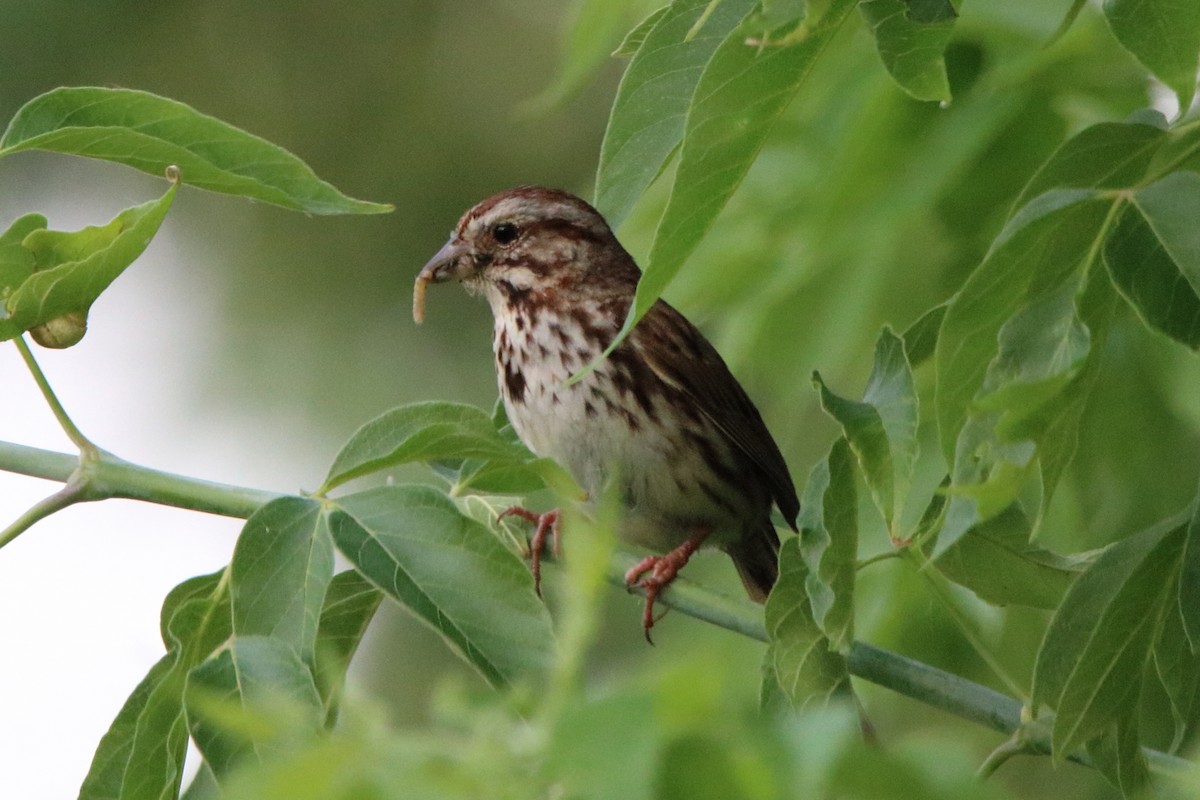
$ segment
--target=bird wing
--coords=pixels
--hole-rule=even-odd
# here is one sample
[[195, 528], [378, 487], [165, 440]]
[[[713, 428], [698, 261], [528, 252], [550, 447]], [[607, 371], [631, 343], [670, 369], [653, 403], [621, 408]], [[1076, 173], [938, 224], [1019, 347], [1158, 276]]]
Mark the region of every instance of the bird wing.
[[755, 406], [710, 342], [681, 314], [664, 301], [658, 301], [630, 334], [631, 343], [643, 353], [646, 362], [659, 378], [683, 393], [728, 439], [750, 458], [768, 481], [772, 496], [789, 525], [794, 529], [799, 507], [799, 500], [786, 463]]

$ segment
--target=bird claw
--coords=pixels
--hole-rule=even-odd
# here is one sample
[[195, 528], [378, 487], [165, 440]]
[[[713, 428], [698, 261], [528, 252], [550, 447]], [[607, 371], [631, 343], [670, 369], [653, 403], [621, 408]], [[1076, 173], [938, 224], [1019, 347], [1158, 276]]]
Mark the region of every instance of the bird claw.
[[677, 563], [677, 559], [670, 558], [676, 551], [667, 554], [647, 556], [626, 572], [625, 577], [626, 586], [631, 589], [637, 586], [645, 591], [645, 602], [642, 619], [645, 638], [650, 645], [654, 644], [651, 634], [651, 628], [665, 613], [654, 616], [654, 605], [661, 591], [674, 580], [686, 559], [681, 563]]
[[561, 554], [560, 511], [556, 509], [540, 514], [531, 511], [520, 506], [511, 506], [498, 515], [497, 523], [510, 515], [530, 522], [535, 525], [534, 533], [528, 543], [530, 559], [535, 591], [538, 597], [542, 596], [540, 587], [541, 575], [541, 559], [548, 537], [551, 542], [551, 552], [556, 558]]
[[644, 558], [627, 571], [625, 575], [625, 583], [628, 588], [639, 587], [645, 591], [645, 603], [642, 620], [645, 638], [652, 645], [651, 629], [661, 616], [654, 617], [654, 605], [659, 595], [675, 578], [707, 536], [709, 531], [704, 531], [689, 538], [677, 547], [663, 555], [651, 555]]

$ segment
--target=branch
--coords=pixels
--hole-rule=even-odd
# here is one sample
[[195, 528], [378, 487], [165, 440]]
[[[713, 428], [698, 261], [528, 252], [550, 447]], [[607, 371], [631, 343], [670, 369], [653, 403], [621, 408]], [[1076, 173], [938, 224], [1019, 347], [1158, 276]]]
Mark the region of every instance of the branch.
[[38, 502], [8, 526], [0, 531], [0, 549], [6, 545], [26, 530], [43, 519], [77, 502], [81, 502], [87, 499], [77, 483], [68, 482], [62, 489]]
[[[962, 718], [1010, 735], [1021, 729], [1029, 752], [1050, 753], [1050, 715], [1044, 715], [1035, 722], [1021, 722], [1021, 702], [997, 691], [923, 663], [861, 642], [854, 642], [847, 656], [848, 671], [853, 675]], [[245, 519], [264, 503], [283, 495], [190, 478], [135, 465], [103, 452], [92, 467], [92, 488], [101, 493], [88, 498], [121, 497]], [[676, 578], [658, 600], [683, 613], [762, 642], [768, 642], [761, 607], [742, 599], [735, 599], [700, 586], [683, 578]], [[71, 479], [79, 464], [78, 457], [0, 441], [0, 470], [65, 482]], [[1192, 767], [1189, 761], [1164, 753], [1142, 748], [1152, 767], [1161, 772], [1175, 772]], [[624, 574], [637, 560], [632, 554], [617, 553], [606, 574], [610, 583], [625, 587]], [[1083, 753], [1070, 758], [1086, 765], [1091, 763]]]
[[[126, 498], [238, 518], [246, 518], [264, 504], [283, 495], [273, 492], [212, 482], [165, 472], [134, 464], [102, 451], [87, 467], [88, 499]], [[7, 442], [0, 441], [0, 470], [67, 483], [80, 465], [80, 457]]]
[[53, 391], [23, 336], [17, 336], [13, 341], [49, 407], [65, 433], [87, 459], [95, 457], [99, 450], [78, 428], [71, 419]]

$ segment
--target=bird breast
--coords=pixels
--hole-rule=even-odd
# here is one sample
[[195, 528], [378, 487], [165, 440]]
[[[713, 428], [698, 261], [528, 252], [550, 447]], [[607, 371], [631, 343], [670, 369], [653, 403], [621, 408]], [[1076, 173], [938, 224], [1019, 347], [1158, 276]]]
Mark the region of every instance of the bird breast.
[[[594, 499], [615, 483], [625, 510], [621, 538], [655, 549], [672, 548], [701, 527], [718, 531], [713, 543], [738, 535], [751, 499], [730, 491], [706, 460], [718, 459], [722, 470], [734, 469], [736, 456], [720, 434], [698, 413], [687, 420], [688, 431], [678, 429], [676, 415], [668, 412], [664, 397], [644, 388], [650, 375], [631, 376], [629, 359], [610, 358], [573, 384], [568, 379], [603, 353], [604, 343], [593, 338], [575, 318], [563, 318], [543, 308], [534, 318], [521, 312], [495, 315], [494, 344], [498, 384], [510, 422], [526, 446], [538, 456], [554, 458]], [[641, 379], [640, 395], [631, 388], [633, 376]]]

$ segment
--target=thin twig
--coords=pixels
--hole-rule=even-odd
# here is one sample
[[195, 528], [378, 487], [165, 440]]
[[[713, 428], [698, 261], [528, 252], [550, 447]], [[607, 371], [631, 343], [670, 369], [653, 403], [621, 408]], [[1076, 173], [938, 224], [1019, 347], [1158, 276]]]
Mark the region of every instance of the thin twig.
[[86, 492], [80, 485], [69, 483], [63, 488], [35, 504], [13, 522], [0, 532], [0, 548], [4, 547], [38, 522], [56, 512], [76, 503], [92, 498], [86, 497]]
[[859, 560], [854, 567], [858, 572], [868, 566], [887, 560], [900, 557], [902, 552], [902, 549], [892, 549], [883, 551], [872, 556]]
[[1019, 740], [1019, 733], [1012, 738], [1006, 740], [993, 750], [979, 767], [976, 772], [976, 776], [981, 780], [985, 780], [991, 777], [999, 767], [1008, 761], [1011, 757], [1028, 752], [1028, 746]]
[[20, 353], [49, 407], [65, 433], [80, 450], [81, 459], [86, 460], [94, 459], [101, 450], [85, 436], [73, 422], [56, 396], [44, 374], [40, 368], [23, 336], [19, 336], [12, 340]]

